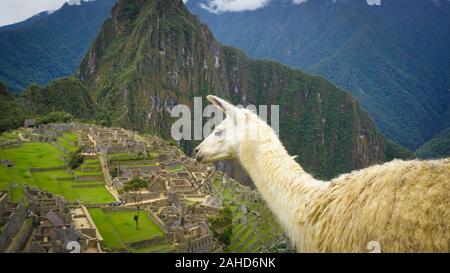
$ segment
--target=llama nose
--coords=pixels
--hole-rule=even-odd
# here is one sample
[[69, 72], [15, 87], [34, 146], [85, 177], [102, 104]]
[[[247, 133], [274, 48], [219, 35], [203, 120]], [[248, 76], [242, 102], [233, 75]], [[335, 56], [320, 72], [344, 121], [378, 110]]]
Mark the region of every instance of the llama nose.
[[197, 147], [195, 149], [195, 153], [198, 154], [200, 149]]
[[195, 158], [198, 162], [202, 162], [203, 157], [204, 156], [197, 154]]

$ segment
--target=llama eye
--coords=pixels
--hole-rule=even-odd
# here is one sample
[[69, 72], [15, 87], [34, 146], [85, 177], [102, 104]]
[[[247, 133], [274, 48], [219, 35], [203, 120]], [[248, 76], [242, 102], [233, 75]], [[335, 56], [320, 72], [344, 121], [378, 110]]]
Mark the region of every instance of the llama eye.
[[222, 136], [222, 131], [220, 130], [218, 130], [214, 132], [214, 135], [219, 137]]

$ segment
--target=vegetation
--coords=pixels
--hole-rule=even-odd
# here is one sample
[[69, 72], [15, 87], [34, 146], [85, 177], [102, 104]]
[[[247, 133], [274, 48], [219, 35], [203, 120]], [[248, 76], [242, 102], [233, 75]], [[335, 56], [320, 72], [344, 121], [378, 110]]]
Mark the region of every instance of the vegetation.
[[256, 253], [262, 250], [266, 251], [278, 244], [278, 252], [286, 252], [290, 250], [289, 244], [285, 244], [285, 249], [279, 241], [284, 241], [283, 230], [270, 210], [262, 199], [243, 197], [245, 193], [245, 196], [251, 195], [251, 190], [243, 188], [235, 181], [227, 179], [225, 185], [220, 178], [216, 178], [214, 184], [218, 194], [223, 198], [223, 205], [225, 209], [222, 213], [225, 217], [225, 224], [228, 224], [228, 209], [231, 213], [232, 219], [232, 231], [226, 231], [223, 239], [228, 240], [228, 234], [230, 241], [224, 249], [225, 252], [238, 253]]
[[84, 204], [102, 204], [114, 202], [116, 201], [112, 195], [106, 189], [103, 181], [90, 181], [86, 182], [74, 181], [72, 175], [65, 170], [60, 170], [58, 171], [49, 171], [31, 172], [31, 175], [36, 184], [36, 187], [41, 190], [50, 192], [64, 197], [69, 202], [80, 202]]
[[147, 190], [148, 184], [148, 182], [137, 178], [132, 180], [125, 184], [122, 190], [122, 192], [124, 192], [130, 195], [136, 208], [137, 212], [133, 219], [134, 219], [136, 226], [136, 230], [139, 230], [139, 220], [140, 212], [143, 200], [142, 190]]
[[51, 112], [45, 115], [45, 116], [40, 117], [39, 116], [37, 120], [39, 124], [60, 123], [68, 123], [74, 120], [74, 117], [70, 114], [63, 111], [58, 111], [60, 112]]
[[441, 158], [450, 157], [450, 128], [449, 128], [439, 133], [431, 140], [425, 144], [415, 152], [421, 158], [429, 159], [430, 158]]
[[75, 118], [91, 121], [94, 110], [94, 104], [87, 89], [80, 81], [75, 78], [66, 78], [56, 80], [45, 86], [39, 86], [35, 84], [30, 85], [18, 98], [10, 93], [5, 85], [0, 82], [0, 111], [2, 114], [0, 117], [0, 132], [18, 128], [23, 125], [24, 120], [27, 118], [37, 117], [37, 123], [44, 124], [55, 122], [61, 122], [66, 123], [75, 120]]
[[76, 134], [71, 132], [64, 132], [62, 137], [59, 137], [56, 142], [59, 145], [67, 152], [65, 153], [69, 153], [69, 157], [71, 153], [75, 153], [77, 150], [81, 153], [82, 150], [84, 150], [79, 148], [81, 147], [78, 147], [78, 142]]
[[87, 88], [77, 79], [73, 77], [56, 79], [44, 87], [34, 84], [27, 87], [21, 95], [20, 98], [25, 107], [34, 113], [41, 115], [46, 115], [52, 112], [57, 112], [47, 116], [48, 121], [55, 119], [71, 119], [70, 116], [60, 112], [65, 112], [78, 118], [90, 118], [93, 116], [94, 108], [94, 103]]
[[27, 112], [14, 95], [11, 94], [8, 89], [4, 83], [0, 81], [0, 111], [1, 115], [0, 116], [0, 132], [2, 132], [20, 127], [27, 116]]
[[233, 232], [233, 217], [231, 209], [228, 207], [221, 209], [218, 216], [212, 217], [208, 219], [215, 238], [226, 247], [226, 246], [230, 245]]
[[141, 217], [140, 222], [141, 227], [138, 231], [135, 227], [135, 223], [133, 223], [134, 212], [130, 211], [113, 211], [109, 212], [105, 211], [100, 208], [90, 208], [89, 212], [103, 238], [105, 246], [113, 250], [119, 251], [121, 249], [126, 249], [128, 243], [136, 242], [153, 238], [159, 236], [163, 236], [163, 233], [159, 227], [153, 223], [148, 216]]
[[396, 158], [408, 159], [412, 159], [416, 158], [416, 155], [412, 152], [406, 148], [403, 147], [391, 141], [387, 141], [386, 156], [386, 161], [390, 161]]
[[68, 162], [67, 164], [69, 168], [73, 170], [77, 168], [83, 163], [85, 158], [82, 154], [83, 148], [80, 147], [80, 148], [70, 153], [68, 157]]
[[[23, 185], [27, 184], [30, 186], [62, 196], [70, 202], [78, 201], [85, 204], [99, 204], [115, 202], [116, 200], [106, 188], [104, 182], [100, 179], [97, 181], [90, 181], [82, 182], [74, 180], [74, 176], [68, 172], [64, 166], [64, 162], [62, 158], [67, 155], [63, 154], [61, 150], [54, 145], [47, 143], [34, 142], [30, 143], [23, 143], [19, 148], [0, 149], [0, 158], [13, 161], [14, 166], [9, 168], [0, 164], [0, 190], [9, 191], [14, 202], [19, 202], [23, 195]], [[14, 132], [12, 133], [4, 133], [0, 137], [11, 139], [18, 134]], [[67, 134], [64, 137], [72, 141], [76, 141], [75, 135]], [[81, 170], [77, 175], [85, 175]], [[69, 150], [74, 150], [72, 146]]]
[[31, 168], [45, 168], [63, 166], [64, 162], [58, 157], [60, 150], [54, 146], [48, 143], [23, 143], [20, 148], [4, 149], [0, 149], [0, 158], [10, 160], [14, 163], [14, 167], [10, 168], [0, 165], [0, 187], [4, 190], [10, 190], [12, 200], [16, 202], [20, 201], [22, 194], [23, 184], [27, 184], [31, 186], [38, 187], [37, 183], [33, 178], [29, 170]]

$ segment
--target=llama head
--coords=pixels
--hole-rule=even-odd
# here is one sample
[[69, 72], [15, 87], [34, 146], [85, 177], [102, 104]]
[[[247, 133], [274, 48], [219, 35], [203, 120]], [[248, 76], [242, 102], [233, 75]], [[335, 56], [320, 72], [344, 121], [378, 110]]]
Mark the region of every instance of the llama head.
[[257, 140], [260, 133], [261, 129], [266, 129], [267, 125], [259, 119], [256, 114], [246, 109], [236, 107], [226, 101], [215, 96], [209, 95], [207, 99], [225, 113], [226, 117], [220, 124], [216, 126], [213, 132], [195, 149], [196, 153], [196, 160], [203, 163], [207, 163], [215, 161], [235, 158], [238, 156], [240, 148], [242, 144]]

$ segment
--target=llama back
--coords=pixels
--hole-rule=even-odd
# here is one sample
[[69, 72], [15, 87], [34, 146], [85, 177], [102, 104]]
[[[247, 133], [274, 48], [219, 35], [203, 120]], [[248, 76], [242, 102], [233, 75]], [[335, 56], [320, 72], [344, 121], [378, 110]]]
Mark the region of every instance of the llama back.
[[326, 252], [368, 252], [368, 243], [374, 241], [380, 245], [382, 252], [450, 252], [450, 159], [431, 161], [404, 161], [396, 160], [383, 165], [379, 165], [345, 175], [331, 181], [329, 187], [319, 192], [313, 202], [306, 205], [306, 219], [302, 222], [307, 223], [302, 227], [310, 236], [304, 237], [311, 242], [304, 242], [299, 250]]

